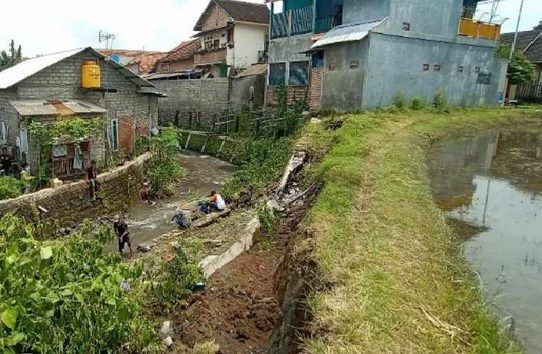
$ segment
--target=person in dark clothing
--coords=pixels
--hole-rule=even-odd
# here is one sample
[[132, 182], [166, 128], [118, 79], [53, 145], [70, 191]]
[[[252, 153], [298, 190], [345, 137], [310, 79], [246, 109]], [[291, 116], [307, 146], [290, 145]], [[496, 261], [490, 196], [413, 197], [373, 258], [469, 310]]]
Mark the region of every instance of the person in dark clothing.
[[113, 227], [118, 240], [119, 251], [122, 256], [125, 245], [126, 244], [128, 245], [130, 252], [130, 258], [133, 258], [133, 252], [131, 242], [131, 238], [128, 230], [128, 226], [121, 216], [117, 215], [114, 222]]
[[173, 216], [172, 220], [173, 222], [174, 220], [178, 227], [182, 229], [189, 228], [191, 224], [191, 220], [190, 213], [179, 209], [175, 215]]
[[8, 175], [11, 174], [12, 170], [12, 162], [13, 164], [12, 158], [8, 151], [9, 150], [5, 147], [2, 148], [2, 153], [0, 156], [0, 166], [3, 171], [4, 171], [4, 175]]
[[87, 172], [87, 180], [89, 181], [89, 185], [90, 197], [92, 200], [96, 200], [96, 195], [98, 191], [97, 175], [98, 173], [97, 172], [96, 161], [92, 160], [90, 165], [87, 169], [86, 174]]

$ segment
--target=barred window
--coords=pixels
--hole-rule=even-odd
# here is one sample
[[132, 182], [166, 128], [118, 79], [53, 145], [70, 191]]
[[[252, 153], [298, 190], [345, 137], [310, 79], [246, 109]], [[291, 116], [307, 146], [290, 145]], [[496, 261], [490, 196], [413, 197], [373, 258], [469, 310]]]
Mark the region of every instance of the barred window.
[[309, 79], [309, 61], [302, 61], [298, 62], [290, 62], [290, 70], [289, 85], [296, 86], [307, 86]]
[[273, 63], [275, 64], [270, 64], [269, 73], [270, 71], [269, 78], [269, 85], [272, 86], [280, 85], [285, 83], [286, 68], [286, 64], [284, 63]]

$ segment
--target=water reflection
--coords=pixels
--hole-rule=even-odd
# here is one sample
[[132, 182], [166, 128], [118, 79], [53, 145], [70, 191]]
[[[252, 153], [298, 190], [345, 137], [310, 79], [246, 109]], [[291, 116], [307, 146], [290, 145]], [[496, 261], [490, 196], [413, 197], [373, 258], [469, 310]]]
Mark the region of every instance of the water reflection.
[[532, 133], [491, 133], [438, 144], [428, 154], [432, 186], [435, 198], [441, 207], [453, 218], [474, 227], [477, 231], [465, 244], [465, 253], [481, 276], [488, 292], [504, 315], [514, 316], [517, 333], [524, 339], [529, 353], [542, 353], [542, 339], [539, 335], [542, 328], [542, 135]]

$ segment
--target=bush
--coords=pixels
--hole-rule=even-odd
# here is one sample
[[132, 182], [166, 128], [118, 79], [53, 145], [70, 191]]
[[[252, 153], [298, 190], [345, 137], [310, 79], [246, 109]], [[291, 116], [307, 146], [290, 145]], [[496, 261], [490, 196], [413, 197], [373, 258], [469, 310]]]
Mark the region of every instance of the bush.
[[22, 194], [23, 183], [19, 180], [15, 178], [11, 177], [2, 177], [0, 180], [0, 200], [15, 198]]
[[181, 148], [179, 142], [180, 138], [178, 132], [175, 128], [164, 128], [160, 134], [149, 139], [149, 149], [154, 155], [153, 159], [148, 169], [147, 174], [150, 179], [153, 193], [156, 195], [165, 194], [171, 194], [173, 185], [178, 179], [182, 177], [184, 171], [179, 163], [178, 156]]
[[435, 108], [436, 108], [440, 111], [442, 111], [446, 110], [448, 104], [447, 93], [443, 90], [439, 90], [436, 94], [434, 98], [433, 104]]
[[[19, 218], [9, 215], [0, 219], [0, 289], [0, 351], [7, 353], [98, 353], [118, 350], [131, 341], [137, 328], [137, 337], [152, 340], [152, 328], [140, 320], [140, 308], [129, 293], [121, 288], [123, 281], [135, 286], [141, 273], [142, 267], [125, 265], [117, 254], [103, 256], [103, 246], [113, 238], [111, 228], [102, 228], [92, 232], [90, 227], [85, 227], [70, 238], [42, 243], [35, 239], [33, 226], [25, 223]], [[144, 346], [152, 343], [139, 343]], [[140, 346], [137, 351], [145, 350]]]
[[407, 106], [407, 100], [405, 95], [404, 92], [397, 92], [393, 99], [394, 104], [398, 109], [402, 110], [406, 108]]
[[421, 98], [415, 98], [412, 100], [411, 107], [414, 110], [421, 110], [425, 108], [426, 104], [425, 100]]

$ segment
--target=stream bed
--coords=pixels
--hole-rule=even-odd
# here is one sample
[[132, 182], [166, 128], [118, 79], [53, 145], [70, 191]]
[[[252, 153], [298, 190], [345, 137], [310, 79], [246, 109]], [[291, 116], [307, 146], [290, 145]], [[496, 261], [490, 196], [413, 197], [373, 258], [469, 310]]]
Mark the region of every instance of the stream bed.
[[464, 240], [464, 250], [466, 257], [480, 276], [489, 302], [494, 306], [496, 314], [502, 318], [511, 318], [515, 332], [524, 342], [527, 353], [542, 353], [542, 255], [542, 134], [538, 132], [521, 131], [507, 132], [490, 131], [479, 135], [442, 141], [433, 145], [427, 153], [431, 186], [435, 200], [447, 215]]

